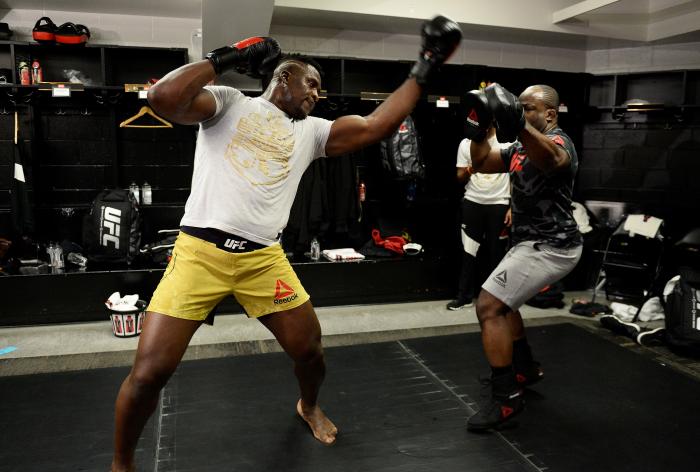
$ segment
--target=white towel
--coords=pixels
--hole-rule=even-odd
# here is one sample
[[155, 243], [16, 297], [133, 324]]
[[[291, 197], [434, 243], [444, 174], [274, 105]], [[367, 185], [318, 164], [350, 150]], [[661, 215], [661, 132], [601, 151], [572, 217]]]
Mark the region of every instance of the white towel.
[[662, 305], [659, 297], [653, 297], [648, 300], [645, 303], [642, 307], [638, 317], [639, 321], [646, 322], [648, 321], [663, 320], [665, 317], [664, 309]]
[[119, 292], [113, 292], [105, 302], [105, 305], [110, 309], [114, 311], [129, 311], [137, 309], [136, 303], [138, 302], [139, 298], [139, 294], [125, 295], [123, 298]]
[[366, 257], [359, 253], [352, 248], [343, 248], [339, 249], [322, 250], [322, 255], [327, 259], [331, 261], [355, 261], [362, 260]]
[[617, 302], [612, 302], [610, 305], [614, 315], [618, 317], [620, 320], [628, 322], [633, 320], [634, 317], [637, 312], [637, 307]]
[[650, 238], [655, 237], [658, 232], [663, 220], [655, 217], [639, 214], [634, 215], [629, 215], [624, 224], [624, 230], [628, 231], [632, 236], [638, 234]]

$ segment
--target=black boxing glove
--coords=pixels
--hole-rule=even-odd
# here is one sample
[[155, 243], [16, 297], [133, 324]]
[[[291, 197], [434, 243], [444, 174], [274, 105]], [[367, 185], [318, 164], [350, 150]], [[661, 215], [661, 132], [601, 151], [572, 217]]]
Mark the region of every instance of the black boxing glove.
[[517, 97], [499, 84], [495, 83], [486, 87], [485, 94], [488, 103], [488, 107], [492, 113], [498, 142], [503, 143], [512, 142], [517, 140], [519, 132], [523, 130], [526, 122], [522, 105]]
[[416, 81], [421, 85], [425, 85], [429, 79], [430, 74], [438, 67], [446, 61], [455, 50], [461, 41], [462, 35], [461, 29], [457, 23], [443, 16], [437, 16], [423, 23], [421, 32], [422, 40], [422, 46], [419, 57], [413, 66], [408, 77], [415, 77]]
[[231, 46], [225, 46], [214, 50], [205, 57], [211, 62], [217, 75], [229, 70], [234, 69], [239, 73], [255, 78], [262, 78], [274, 70], [278, 63], [281, 55], [281, 50], [277, 41], [270, 37], [251, 37], [236, 43]]
[[465, 128], [465, 137], [473, 141], [480, 142], [486, 138], [488, 131], [493, 122], [493, 116], [491, 111], [488, 106], [488, 102], [484, 91], [480, 90], [472, 90], [466, 94], [465, 101], [466, 113]]

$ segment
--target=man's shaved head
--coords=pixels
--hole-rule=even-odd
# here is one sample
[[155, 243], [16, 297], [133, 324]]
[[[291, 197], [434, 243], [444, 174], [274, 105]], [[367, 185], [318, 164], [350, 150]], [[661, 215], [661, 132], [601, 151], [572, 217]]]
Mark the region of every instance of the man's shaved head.
[[533, 127], [541, 132], [545, 132], [557, 126], [559, 101], [559, 95], [555, 89], [547, 85], [532, 85], [527, 88], [520, 94], [519, 99], [525, 111], [525, 118]]
[[547, 108], [558, 109], [560, 103], [558, 94], [556, 90], [550, 86], [540, 84], [528, 87], [521, 95], [529, 94], [534, 98], [541, 101]]

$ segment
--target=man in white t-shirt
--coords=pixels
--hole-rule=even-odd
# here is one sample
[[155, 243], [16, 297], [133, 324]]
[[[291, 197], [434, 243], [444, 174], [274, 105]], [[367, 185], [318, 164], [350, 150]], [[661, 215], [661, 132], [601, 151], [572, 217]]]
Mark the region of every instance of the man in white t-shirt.
[[[406, 81], [368, 116], [349, 115], [331, 121], [309, 116], [319, 98], [321, 87], [320, 67], [312, 60], [299, 55], [280, 58], [279, 44], [272, 38], [255, 37], [212, 51], [206, 59], [172, 70], [148, 91], [148, 102], [158, 114], [178, 124], [199, 124], [191, 191], [172, 258], [149, 304], [132, 371], [122, 384], [115, 406], [115, 448], [111, 471], [134, 470], [134, 452], [141, 431], [155, 407], [159, 393], [179, 363], [192, 336], [218, 302], [232, 293], [247, 313], [268, 328], [294, 362], [301, 395], [295, 409], [321, 443], [333, 444], [338, 430], [318, 406], [318, 394], [325, 372], [320, 325], [308, 296], [281, 248], [277, 238], [286, 224], [301, 176], [312, 160], [324, 156], [336, 156], [363, 148], [391, 134], [414, 108], [431, 73], [453, 53], [462, 38], [458, 24], [439, 15], [423, 24], [421, 52]], [[218, 74], [232, 70], [259, 78], [273, 76], [261, 97], [251, 98], [230, 87], [207, 86]]]
[[[456, 310], [473, 306], [474, 291], [476, 286], [475, 279], [480, 273], [489, 274], [505, 254], [507, 242], [507, 229], [511, 224], [510, 201], [510, 182], [508, 173], [483, 174], [473, 172], [470, 151], [471, 139], [462, 139], [457, 154], [457, 180], [465, 185], [465, 192], [461, 204], [461, 238], [464, 251], [462, 259], [458, 289], [456, 298], [447, 304], [447, 309]], [[476, 265], [477, 253], [483, 244], [487, 252], [487, 270]], [[493, 148], [507, 148], [511, 143], [498, 143], [495, 134], [495, 128], [490, 128], [487, 138]]]

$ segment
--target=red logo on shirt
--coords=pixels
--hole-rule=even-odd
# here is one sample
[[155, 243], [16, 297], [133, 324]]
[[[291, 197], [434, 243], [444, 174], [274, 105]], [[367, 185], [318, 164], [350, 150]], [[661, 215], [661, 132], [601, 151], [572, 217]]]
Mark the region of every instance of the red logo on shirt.
[[560, 146], [564, 147], [565, 145], [565, 143], [563, 139], [560, 135], [552, 135], [550, 136], [549, 136], [552, 141]]
[[522, 164], [525, 158], [526, 158], [526, 154], [521, 154], [517, 152], [512, 156], [511, 161], [510, 168], [510, 172], [518, 172], [522, 171], [523, 167]]

